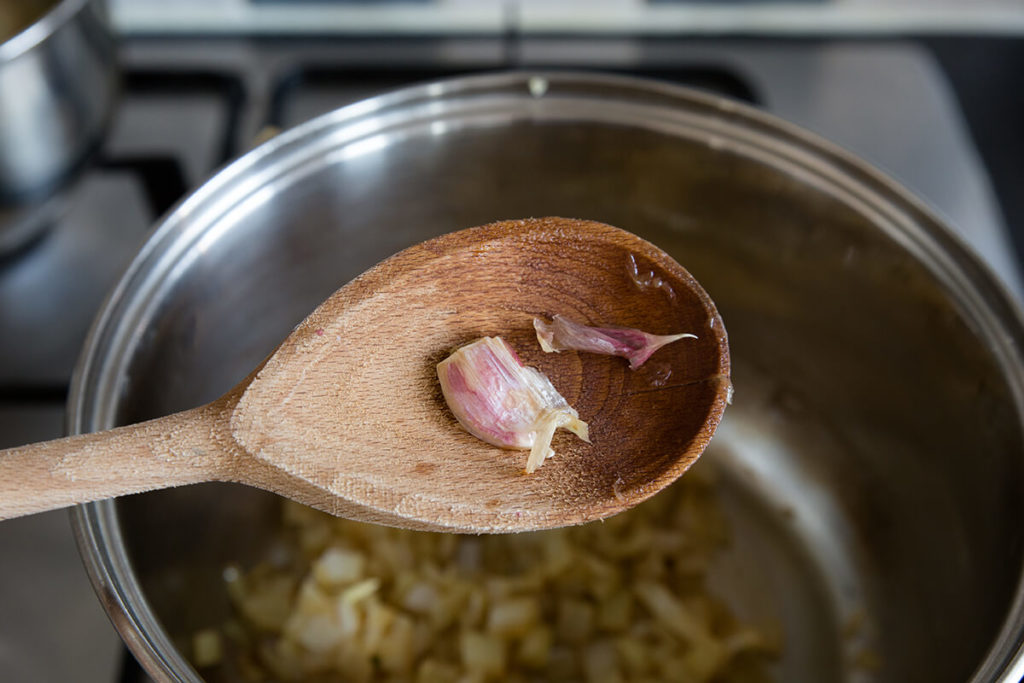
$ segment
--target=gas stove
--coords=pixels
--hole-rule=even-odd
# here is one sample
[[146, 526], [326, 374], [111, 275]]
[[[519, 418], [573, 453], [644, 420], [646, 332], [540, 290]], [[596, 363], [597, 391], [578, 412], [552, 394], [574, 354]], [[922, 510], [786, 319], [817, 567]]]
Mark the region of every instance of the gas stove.
[[[391, 39], [349, 38], [333, 40], [212, 37], [134, 38], [122, 48], [123, 92], [106, 141], [94, 164], [62, 198], [59, 214], [45, 234], [0, 261], [0, 448], [61, 435], [68, 382], [91, 319], [156, 220], [182, 196], [263, 137], [359, 99], [409, 84], [488, 69], [603, 69], [687, 85], [745, 101], [821, 134], [893, 175], [934, 208], [991, 267], [1017, 297], [1024, 293], [1013, 246], [987, 173], [950, 85], [930, 49], [910, 40], [840, 41], [702, 40], [606, 38], [408, 37]], [[66, 512], [60, 511], [0, 523], [0, 680], [109, 682], [146, 680], [123, 647], [94, 596], [77, 555]]]

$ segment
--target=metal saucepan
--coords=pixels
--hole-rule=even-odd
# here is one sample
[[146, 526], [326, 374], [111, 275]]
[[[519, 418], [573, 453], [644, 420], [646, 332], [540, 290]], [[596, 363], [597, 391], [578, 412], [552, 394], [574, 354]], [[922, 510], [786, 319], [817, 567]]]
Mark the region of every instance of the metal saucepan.
[[28, 1], [0, 0], [0, 191], [0, 252], [15, 247], [46, 222], [52, 203], [47, 202], [75, 176], [101, 142], [115, 96], [117, 80], [115, 42], [107, 23], [101, 0]]
[[[777, 670], [779, 681], [1014, 681], [1024, 672], [1022, 578], [1024, 563], [1024, 331], [1017, 309], [985, 269], [925, 208], [891, 180], [813, 135], [743, 105], [656, 83], [594, 75], [499, 74], [414, 87], [342, 109], [285, 133], [220, 172], [163, 221], [103, 309], [84, 350], [70, 399], [70, 431], [83, 432], [163, 414], [211, 400], [244, 376], [316, 304], [357, 273], [401, 248], [440, 233], [504, 218], [555, 214], [596, 219], [634, 231], [666, 249], [697, 276], [718, 304], [730, 333], [737, 396], [704, 459], [720, 471], [721, 495], [736, 538], [714, 573], [715, 586], [743, 615], [770, 615], [782, 622], [786, 646]], [[176, 640], [224, 618], [228, 605], [220, 578], [224, 563], [259, 557], [274, 527], [276, 498], [235, 485], [202, 485], [84, 506], [73, 515], [80, 544], [97, 590], [130, 649], [157, 680], [197, 681]], [[878, 654], [879, 668], [859, 666], [854, 652], [864, 646]], [[862, 625], [855, 636], [843, 627], [856, 617]]]

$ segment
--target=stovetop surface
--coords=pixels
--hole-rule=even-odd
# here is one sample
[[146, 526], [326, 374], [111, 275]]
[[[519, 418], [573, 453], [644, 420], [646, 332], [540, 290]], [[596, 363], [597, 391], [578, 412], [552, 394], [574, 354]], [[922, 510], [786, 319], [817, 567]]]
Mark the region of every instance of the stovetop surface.
[[[940, 64], [976, 88], [970, 73], [956, 67], [961, 48], [948, 41], [934, 50], [913, 41], [798, 41], [740, 40], [523, 39], [512, 43], [498, 39], [309, 40], [151, 39], [130, 40], [123, 47], [123, 94], [107, 139], [96, 163], [63, 198], [61, 217], [42, 238], [0, 261], [0, 441], [0, 448], [61, 435], [67, 385], [82, 342], [95, 312], [160, 215], [218, 168], [249, 147], [265, 127], [285, 128], [366, 96], [409, 84], [460, 73], [509, 68], [578, 68], [611, 70], [676, 82], [744, 100], [823, 135], [891, 174], [932, 206], [1019, 296], [1022, 291], [1015, 252], [1002, 213], [1021, 226], [1024, 208], [1004, 173], [995, 183], [1009, 199], [1000, 206], [987, 170], [1004, 164], [991, 156], [999, 141], [990, 130], [972, 132], [984, 145], [982, 158], [964, 116], [991, 122], [993, 114], [969, 96], [962, 107]], [[0, 680], [97, 682], [142, 680], [94, 597], [75, 550], [66, 511], [0, 523]], [[1013, 130], [1004, 145], [1021, 144], [1020, 132]]]

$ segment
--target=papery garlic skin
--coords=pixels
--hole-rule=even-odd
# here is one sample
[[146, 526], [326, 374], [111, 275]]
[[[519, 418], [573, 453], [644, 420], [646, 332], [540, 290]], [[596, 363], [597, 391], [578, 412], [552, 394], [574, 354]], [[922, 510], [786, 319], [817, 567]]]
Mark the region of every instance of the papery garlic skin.
[[555, 454], [549, 445], [556, 429], [565, 428], [589, 443], [588, 426], [541, 372], [523, 365], [511, 347], [501, 337], [484, 337], [458, 349], [437, 366], [437, 373], [445, 400], [460, 424], [472, 435], [495, 446], [513, 449], [531, 449], [526, 468], [527, 473], [534, 472], [546, 458]]
[[540, 318], [534, 318], [533, 322], [539, 343], [545, 352], [559, 352], [563, 350], [576, 350], [623, 357], [629, 360], [631, 370], [639, 368], [653, 353], [666, 344], [685, 338], [697, 338], [695, 334], [685, 333], [670, 335], [654, 335], [637, 329], [618, 327], [590, 327], [556, 314], [549, 324]]

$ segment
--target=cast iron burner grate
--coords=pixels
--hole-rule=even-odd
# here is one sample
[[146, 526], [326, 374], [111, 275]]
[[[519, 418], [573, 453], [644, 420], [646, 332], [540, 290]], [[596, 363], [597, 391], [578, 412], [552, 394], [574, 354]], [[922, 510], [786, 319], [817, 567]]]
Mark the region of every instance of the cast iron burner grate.
[[[243, 110], [248, 98], [244, 84], [239, 77], [231, 74], [204, 70], [146, 70], [136, 69], [126, 73], [123, 78], [125, 88], [132, 97], [137, 97], [200, 94], [212, 95], [221, 99], [224, 110], [225, 122], [220, 139], [216, 146], [216, 165], [222, 165], [237, 155], [236, 141]], [[163, 210], [155, 215], [162, 215]]]
[[[207, 71], [189, 71], [137, 69], [123, 73], [122, 102], [172, 97], [184, 94], [195, 94], [218, 98], [223, 109], [224, 125], [217, 141], [214, 160], [217, 166], [235, 157], [239, 124], [247, 98], [241, 78], [230, 74]], [[140, 235], [185, 195], [189, 187], [182, 159], [172, 152], [111, 151], [106, 144], [92, 165], [87, 168], [69, 191], [71, 195], [88, 180], [122, 177], [137, 184], [146, 215], [139, 226]], [[42, 380], [0, 380], [0, 405], [49, 405], [62, 408], [67, 398], [69, 377], [62, 381]], [[56, 238], [66, 221], [60, 218], [40, 236], [0, 262], [0, 278], [4, 269], [32, 268], [42, 271], [47, 269], [47, 242]], [[8, 332], [14, 334], [31, 333], [32, 329], [15, 321], [3, 320]], [[104, 237], [102, 226], [93, 226], [98, 240]], [[83, 320], [76, 336], [83, 335], [88, 322]], [[90, 202], [90, 196], [76, 197], [71, 202]], [[60, 292], [46, 292], [39, 295], [60, 296]], [[80, 315], [91, 316], [95, 311], [79, 311]], [[53, 280], [69, 274], [54, 272]], [[114, 278], [122, 264], [107, 276]], [[33, 259], [40, 263], [21, 263]], [[18, 362], [9, 357], [6, 362]]]
[[[148, 156], [136, 156], [102, 157], [86, 172], [92, 174], [112, 174], [129, 175], [137, 181], [142, 190], [151, 219], [155, 219], [169, 210], [188, 191], [181, 165], [174, 157], [153, 155]], [[49, 404], [62, 406], [66, 403], [69, 386], [67, 381], [58, 383], [46, 382], [10, 382], [0, 383], [0, 404], [32, 405]], [[0, 269], [15, 262], [19, 258], [32, 258], [35, 250], [41, 248], [49, 237], [50, 230], [59, 230], [61, 225], [56, 225], [20, 251], [12, 255], [8, 263], [0, 263]]]

